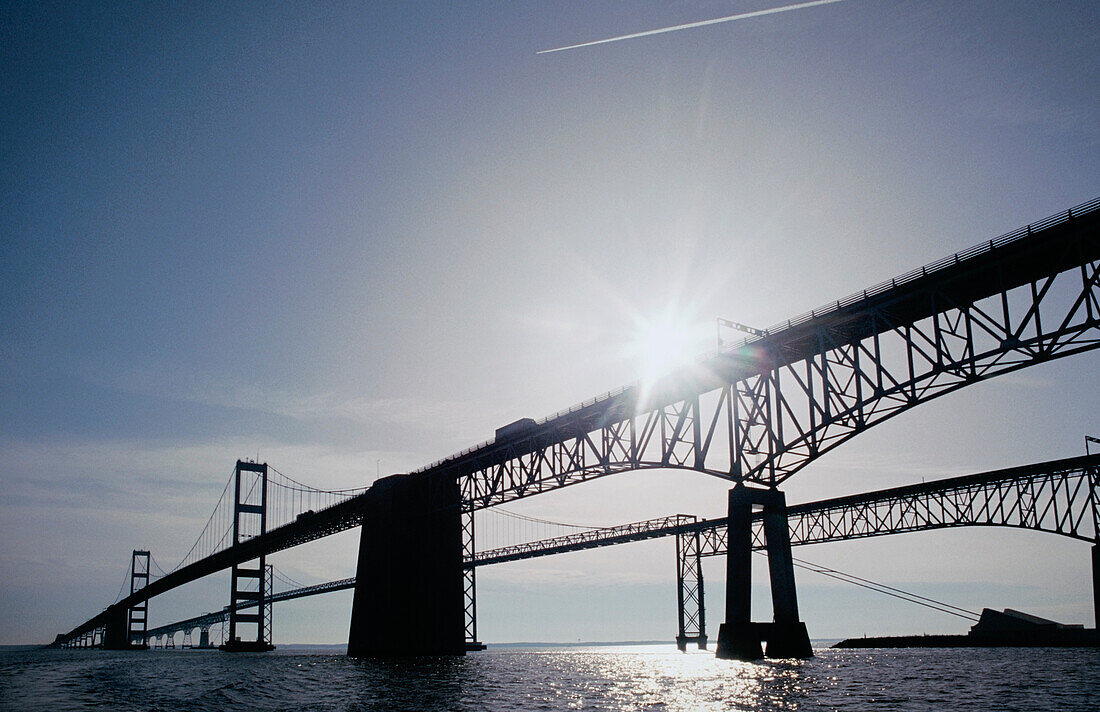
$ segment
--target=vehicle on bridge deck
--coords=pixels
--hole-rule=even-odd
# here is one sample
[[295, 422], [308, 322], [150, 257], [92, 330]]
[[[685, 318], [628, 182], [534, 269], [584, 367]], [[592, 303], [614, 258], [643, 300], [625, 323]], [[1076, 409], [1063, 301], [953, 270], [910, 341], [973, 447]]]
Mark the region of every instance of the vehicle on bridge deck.
[[499, 443], [502, 439], [506, 439], [525, 434], [533, 430], [537, 427], [536, 420], [529, 418], [522, 418], [513, 422], [496, 429], [495, 434], [495, 442]]

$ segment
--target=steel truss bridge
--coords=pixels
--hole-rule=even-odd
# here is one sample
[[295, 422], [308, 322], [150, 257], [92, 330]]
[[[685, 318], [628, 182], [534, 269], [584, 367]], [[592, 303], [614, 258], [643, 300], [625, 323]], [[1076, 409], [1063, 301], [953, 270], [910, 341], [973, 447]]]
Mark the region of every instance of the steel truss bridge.
[[[656, 382], [634, 384], [538, 421], [523, 420], [500, 429], [494, 439], [404, 476], [386, 478], [362, 494], [294, 520], [229, 545], [148, 584], [58, 639], [62, 643], [83, 637], [158, 594], [198, 578], [362, 523], [387, 509], [369, 504], [419, 487], [439, 512], [451, 505], [460, 508], [460, 550], [467, 560], [475, 556], [474, 511], [631, 469], [687, 468], [744, 485], [774, 489], [815, 459], [876, 424], [927, 401], [999, 375], [1100, 347], [1100, 199], [1096, 199], [768, 328], [736, 346], [708, 356]], [[464, 612], [467, 642], [477, 641], [474, 568], [466, 568]], [[433, 604], [414, 591], [393, 589], [388, 600], [430, 609]], [[358, 588], [351, 637], [357, 638], [356, 611], [361, 611]]]
[[[146, 634], [147, 639], [158, 639], [165, 636], [171, 637], [180, 632], [188, 633], [197, 629], [208, 629], [212, 626], [228, 621], [231, 607], [227, 606], [220, 611], [208, 613], [184, 620], [149, 629]], [[357, 579], [352, 577], [270, 594], [266, 599], [267, 604], [354, 588]], [[239, 610], [257, 607], [256, 602], [239, 606]]]
[[[791, 544], [795, 546], [936, 529], [978, 526], [1012, 527], [1055, 534], [1093, 544], [1093, 587], [1095, 610], [1100, 614], [1100, 566], [1095, 565], [1100, 546], [1100, 454], [1035, 464], [801, 504], [787, 508]], [[706, 642], [701, 557], [727, 554], [727, 518], [700, 520], [690, 515], [677, 515], [542, 540], [479, 553], [467, 566], [480, 566], [670, 536], [677, 537], [677, 572], [679, 615], [678, 642]], [[753, 548], [760, 551], [766, 547], [762, 512], [754, 513]]]
[[[1097, 544], [1100, 514], [1100, 454], [1051, 461], [789, 506], [787, 510], [792, 545], [831, 542], [916, 531], [969, 526], [1013, 527], [1056, 534]], [[693, 515], [680, 514], [622, 525], [586, 530], [573, 534], [503, 547], [478, 553], [464, 565], [474, 567], [669, 536], [699, 535], [699, 555], [710, 556], [725, 554], [727, 518], [699, 519]], [[762, 549], [766, 546], [759, 513], [754, 516], [754, 548]]]
[[[791, 543], [796, 546], [937, 529], [979, 526], [1011, 527], [1060, 535], [1095, 545], [1100, 541], [1100, 454], [1046, 462], [794, 505], [787, 509]], [[677, 538], [677, 576], [679, 611], [678, 640], [705, 642], [705, 614], [701, 557], [726, 554], [726, 518], [702, 520], [693, 515], [680, 514], [611, 527], [590, 529], [564, 536], [538, 540], [482, 552], [463, 562], [466, 569], [672, 536]], [[229, 608], [148, 630], [149, 639], [207, 627], [228, 620]], [[273, 594], [270, 603], [353, 588], [357, 579], [348, 578]], [[754, 517], [754, 549], [765, 549], [761, 512]]]

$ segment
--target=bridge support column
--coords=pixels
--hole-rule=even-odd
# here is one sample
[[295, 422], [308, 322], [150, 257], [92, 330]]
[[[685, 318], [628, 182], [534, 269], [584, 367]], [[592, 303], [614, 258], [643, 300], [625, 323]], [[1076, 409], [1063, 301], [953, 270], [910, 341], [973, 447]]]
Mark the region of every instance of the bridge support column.
[[[149, 601], [147, 599], [128, 610], [127, 639], [128, 647], [138, 649], [147, 649], [146, 636], [148, 621], [148, 609]], [[150, 578], [150, 552], [146, 550], [133, 550], [131, 568], [131, 594], [147, 586]]]
[[347, 655], [355, 657], [378, 657], [424, 655], [464, 655], [466, 651], [462, 552], [461, 499], [456, 482], [444, 478], [412, 475], [396, 475], [377, 481], [366, 494]]
[[104, 625], [102, 641], [102, 647], [107, 650], [125, 650], [130, 648], [127, 609], [121, 607], [116, 604], [108, 607], [107, 612], [107, 619]]
[[[727, 557], [726, 618], [720, 629], [716, 655], [720, 658], [751, 660], [764, 658], [761, 641], [767, 641], [767, 657], [801, 658], [812, 657], [812, 650], [805, 625], [799, 618], [785, 500], [783, 492], [749, 488], [741, 483], [729, 492]], [[751, 595], [752, 513], [753, 505], [762, 505], [774, 620], [770, 623], [751, 623]]]
[[[272, 650], [270, 624], [270, 576], [265, 556], [261, 554], [250, 566], [245, 562], [233, 564], [231, 575], [231, 591], [228, 639], [220, 646], [221, 650], [231, 652], [263, 652]], [[266, 531], [268, 468], [266, 463], [245, 462], [238, 460], [235, 468], [233, 530], [233, 546], [247, 539], [263, 535]], [[239, 626], [255, 624], [255, 639], [241, 639]], [[253, 479], [242, 486], [242, 477], [250, 474]], [[241, 612], [244, 607], [255, 608], [252, 612]]]
[[695, 531], [676, 534], [677, 566], [678, 619], [677, 648], [685, 653], [689, 642], [695, 642], [699, 649], [705, 650], [707, 645], [705, 618], [704, 583], [701, 561], [700, 532]]
[[1091, 550], [1092, 568], [1092, 579], [1094, 602], [1094, 627], [1100, 630], [1100, 542], [1093, 545]]

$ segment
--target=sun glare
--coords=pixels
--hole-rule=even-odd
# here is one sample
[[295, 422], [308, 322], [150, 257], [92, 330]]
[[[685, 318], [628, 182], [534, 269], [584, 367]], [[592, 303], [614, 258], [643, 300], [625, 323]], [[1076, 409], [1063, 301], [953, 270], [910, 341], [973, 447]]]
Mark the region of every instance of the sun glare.
[[698, 336], [687, 320], [670, 312], [661, 314], [652, 319], [639, 321], [639, 326], [632, 350], [640, 371], [642, 382], [650, 383], [686, 364], [690, 363], [699, 352]]

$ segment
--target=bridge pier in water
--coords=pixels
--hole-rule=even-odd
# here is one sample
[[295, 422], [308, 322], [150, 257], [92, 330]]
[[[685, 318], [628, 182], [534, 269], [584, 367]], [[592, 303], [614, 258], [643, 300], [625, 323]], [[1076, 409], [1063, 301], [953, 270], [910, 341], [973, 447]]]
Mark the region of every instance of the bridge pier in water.
[[107, 650], [124, 650], [129, 648], [127, 621], [127, 610], [116, 605], [108, 606], [107, 613], [107, 619], [104, 625], [102, 647]]
[[380, 657], [426, 655], [465, 655], [466, 647], [462, 554], [461, 501], [458, 484], [452, 479], [412, 474], [393, 476], [377, 481], [366, 494], [348, 646], [349, 657]]
[[[716, 654], [719, 658], [747, 660], [762, 659], [765, 655], [760, 642], [767, 641], [766, 655], [771, 658], [808, 658], [813, 654], [805, 624], [799, 618], [785, 496], [777, 489], [766, 490], [746, 487], [742, 482], [728, 492], [727, 567], [725, 620], [720, 627]], [[773, 621], [769, 623], [755, 623], [751, 621], [752, 515], [753, 505], [762, 505], [764, 531], [773, 607]]]
[[1094, 544], [1091, 548], [1092, 578], [1092, 582], [1094, 602], [1094, 627], [1100, 630], [1100, 526], [1097, 526], [1096, 534], [1098, 543]]

